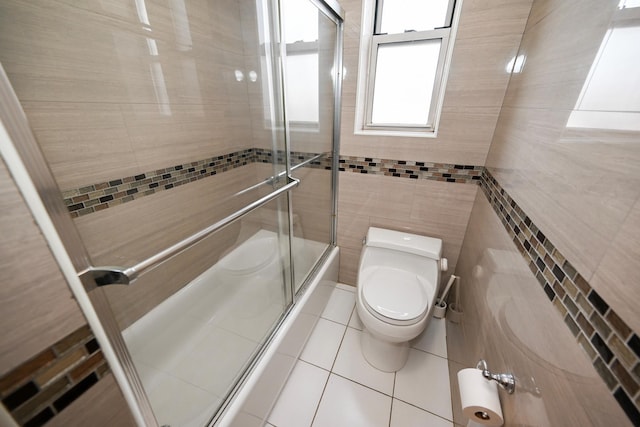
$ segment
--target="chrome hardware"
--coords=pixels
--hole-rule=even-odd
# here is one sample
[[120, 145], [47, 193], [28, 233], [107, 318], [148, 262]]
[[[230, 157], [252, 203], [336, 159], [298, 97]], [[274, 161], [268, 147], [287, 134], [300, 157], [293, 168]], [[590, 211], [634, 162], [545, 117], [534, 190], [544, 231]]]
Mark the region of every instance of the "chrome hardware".
[[508, 394], [512, 394], [515, 390], [515, 378], [513, 374], [494, 374], [489, 371], [487, 364], [485, 360], [481, 360], [477, 363], [476, 368], [481, 370], [483, 377], [490, 381], [492, 380], [497, 382]]

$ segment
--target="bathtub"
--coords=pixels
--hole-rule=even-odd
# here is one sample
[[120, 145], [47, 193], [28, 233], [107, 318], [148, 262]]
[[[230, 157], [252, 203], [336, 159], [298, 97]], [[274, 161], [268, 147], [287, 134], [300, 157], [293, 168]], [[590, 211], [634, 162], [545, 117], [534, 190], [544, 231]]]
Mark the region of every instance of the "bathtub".
[[[293, 242], [293, 261], [296, 268], [305, 272], [311, 269], [311, 262], [323, 254], [320, 265], [316, 267], [298, 294], [297, 300], [280, 320], [266, 345], [261, 348], [249, 366], [242, 364], [248, 353], [239, 353], [237, 367], [232, 352], [258, 343], [271, 332], [273, 323], [281, 317], [284, 305], [275, 296], [282, 282], [261, 282], [261, 286], [255, 287], [256, 277], [264, 278], [281, 274], [277, 254], [277, 240], [275, 232], [261, 230], [224, 256], [213, 266], [122, 332], [152, 407], [160, 425], [199, 427], [207, 425], [216, 409], [225, 401], [214, 420], [208, 425], [225, 426], [262, 426], [337, 282], [338, 268], [338, 248], [326, 248], [326, 244], [297, 238]], [[234, 370], [245, 373], [227, 399], [227, 390], [217, 390], [215, 382], [233, 381]], [[227, 364], [217, 372], [215, 365], [207, 362], [206, 357], [216, 360], [224, 357]], [[191, 365], [206, 368], [206, 373], [189, 366], [189, 360], [197, 360]], [[210, 347], [202, 346], [208, 340], [212, 343]]]

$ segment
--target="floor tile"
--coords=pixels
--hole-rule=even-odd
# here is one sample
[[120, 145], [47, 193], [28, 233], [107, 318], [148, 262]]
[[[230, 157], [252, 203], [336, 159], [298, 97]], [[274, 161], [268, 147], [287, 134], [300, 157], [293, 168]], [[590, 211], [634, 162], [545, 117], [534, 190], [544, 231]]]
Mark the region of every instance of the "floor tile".
[[393, 398], [391, 414], [391, 420], [390, 427], [453, 427], [453, 423], [428, 412], [415, 407]]
[[363, 325], [361, 321], [357, 312], [357, 308], [354, 307], [348, 326], [355, 329], [359, 330], [363, 330]]
[[355, 293], [338, 288], [335, 288], [332, 293], [325, 309], [321, 317], [346, 325], [348, 324], [351, 313], [355, 305]]
[[434, 354], [447, 359], [446, 327], [446, 318], [440, 319], [432, 318], [424, 332], [411, 342], [411, 347]]
[[452, 413], [448, 366], [447, 360], [437, 356], [414, 349], [410, 349], [409, 357], [406, 366], [396, 373], [396, 378], [394, 392], [394, 397], [452, 421]]
[[311, 425], [316, 409], [317, 408], [329, 375], [329, 372], [300, 360], [295, 366], [276, 404], [268, 418], [268, 422], [278, 427], [307, 427]]
[[379, 391], [388, 395], [392, 395], [394, 380], [394, 373], [383, 372], [373, 367], [367, 362], [362, 354], [360, 341], [362, 332], [348, 327], [333, 368], [333, 372], [361, 384]]
[[320, 317], [300, 357], [300, 359], [330, 371], [333, 365], [346, 329], [344, 325], [321, 318]]
[[391, 398], [375, 391], [338, 376], [331, 374], [314, 420], [313, 427], [388, 427], [391, 404]]

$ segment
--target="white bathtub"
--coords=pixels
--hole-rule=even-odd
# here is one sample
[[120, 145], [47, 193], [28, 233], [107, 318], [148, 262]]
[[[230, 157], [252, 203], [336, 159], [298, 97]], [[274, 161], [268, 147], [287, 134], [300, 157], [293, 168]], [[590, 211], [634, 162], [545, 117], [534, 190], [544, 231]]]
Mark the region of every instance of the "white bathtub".
[[[273, 232], [261, 230], [225, 256], [219, 262], [126, 329], [123, 334], [160, 425], [204, 427], [227, 393], [224, 384], [232, 383], [236, 374], [244, 371], [247, 354], [255, 350], [283, 311], [281, 274], [277, 255], [277, 240]], [[215, 421], [216, 426], [259, 426], [267, 416], [336, 284], [338, 272], [338, 248], [333, 248], [294, 304], [252, 366], [231, 399]], [[311, 260], [318, 258], [327, 245], [298, 238], [294, 243], [294, 263], [306, 271]], [[225, 363], [208, 363], [222, 359]]]

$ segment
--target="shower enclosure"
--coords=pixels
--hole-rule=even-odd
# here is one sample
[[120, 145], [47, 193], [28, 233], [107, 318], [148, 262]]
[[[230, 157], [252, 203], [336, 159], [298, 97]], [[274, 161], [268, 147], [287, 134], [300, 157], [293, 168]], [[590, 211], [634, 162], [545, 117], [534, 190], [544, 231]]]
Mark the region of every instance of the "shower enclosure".
[[14, 173], [23, 166], [42, 203], [44, 216], [70, 262], [78, 284], [73, 290], [140, 425], [202, 426], [218, 422], [266, 348], [335, 245], [336, 182], [341, 70], [342, 11], [332, 0], [111, 0], [84, 2], [20, 0], [0, 4], [0, 60], [6, 73], [2, 87], [2, 116], [15, 145], [2, 148], [2, 155]]

